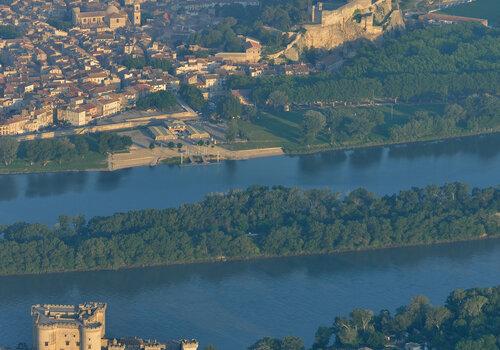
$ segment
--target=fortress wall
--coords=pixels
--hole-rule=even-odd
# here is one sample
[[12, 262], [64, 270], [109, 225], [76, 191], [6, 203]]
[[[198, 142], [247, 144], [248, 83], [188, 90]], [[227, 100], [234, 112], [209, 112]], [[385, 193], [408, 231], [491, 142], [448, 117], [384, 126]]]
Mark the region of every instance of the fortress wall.
[[[62, 349], [69, 350], [80, 350], [80, 346], [76, 343], [80, 341], [80, 334], [78, 328], [73, 326], [57, 326], [50, 325], [46, 326], [39, 326], [34, 328], [34, 342], [35, 350], [58, 350]], [[44, 346], [47, 341], [48, 346]]]
[[101, 337], [102, 327], [97, 327], [88, 326], [80, 328], [80, 349], [85, 350], [101, 350]]
[[344, 22], [348, 20], [352, 19], [353, 15], [356, 10], [366, 10], [370, 8], [372, 4], [371, 0], [354, 0], [339, 8], [335, 10], [331, 11], [323, 11], [321, 24], [324, 26], [332, 25], [338, 23]]
[[[34, 344], [36, 350], [46, 349], [47, 350], [56, 350], [55, 330], [52, 328], [47, 327], [47, 328], [36, 327], [34, 333], [35, 333], [35, 337], [36, 343]], [[45, 346], [45, 342], [48, 342], [49, 346], [47, 347]]]

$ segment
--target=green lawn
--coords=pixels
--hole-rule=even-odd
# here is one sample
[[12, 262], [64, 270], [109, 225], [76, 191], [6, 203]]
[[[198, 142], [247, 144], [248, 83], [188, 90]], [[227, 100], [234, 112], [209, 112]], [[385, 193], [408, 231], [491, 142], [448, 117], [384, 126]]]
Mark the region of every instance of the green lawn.
[[82, 159], [77, 159], [61, 163], [55, 162], [50, 162], [45, 165], [36, 163], [36, 164], [31, 165], [27, 162], [23, 160], [17, 160], [9, 166], [0, 165], [0, 174], [19, 173], [49, 172], [68, 171], [77, 171], [95, 169], [105, 169], [107, 166], [107, 156], [97, 153], [93, 153]]
[[450, 7], [441, 11], [444, 13], [454, 15], [472, 17], [488, 19], [490, 26], [496, 26], [500, 25], [500, 0], [476, 0], [472, 2]]
[[[240, 150], [257, 148], [280, 147], [293, 151], [305, 151], [312, 150], [316, 148], [331, 148], [326, 135], [320, 134], [311, 147], [305, 148], [301, 141], [302, 140], [301, 127], [302, 116], [305, 111], [292, 111], [294, 112], [266, 113], [262, 113], [260, 117], [252, 122], [244, 121], [240, 121], [240, 127], [246, 135], [249, 141], [242, 143], [236, 143], [226, 146], [230, 149], [235, 150]], [[422, 105], [397, 105], [392, 110], [391, 106], [386, 106], [368, 107], [371, 108], [379, 108], [385, 115], [385, 125], [378, 132], [382, 134], [387, 134], [390, 127], [399, 124], [403, 124], [416, 110], [427, 110], [442, 113], [444, 108], [443, 104], [424, 104]]]

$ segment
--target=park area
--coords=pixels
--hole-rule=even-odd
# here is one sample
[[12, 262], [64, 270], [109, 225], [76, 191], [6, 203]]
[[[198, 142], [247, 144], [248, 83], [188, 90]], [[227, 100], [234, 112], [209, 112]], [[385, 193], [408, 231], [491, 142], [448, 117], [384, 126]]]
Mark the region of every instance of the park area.
[[[300, 110], [289, 112], [262, 112], [250, 121], [241, 119], [238, 124], [242, 134], [247, 141], [235, 142], [227, 146], [230, 150], [237, 150], [273, 147], [281, 147], [290, 152], [303, 152], [326, 149], [374, 145], [378, 144], [391, 143], [390, 136], [390, 128], [396, 125], [403, 125], [418, 111], [424, 111], [439, 114], [443, 113], [444, 104], [408, 105], [394, 105], [386, 105], [367, 107], [345, 107], [338, 109], [339, 113], [345, 112], [349, 115], [356, 116], [362, 114], [374, 114], [383, 115], [383, 121], [361, 137], [360, 136], [344, 140], [332, 143], [331, 133], [326, 129], [330, 123], [327, 122], [325, 126], [307, 146], [304, 142], [304, 128], [303, 123], [304, 115], [308, 110]], [[314, 110], [326, 115], [330, 114], [328, 110], [335, 110], [326, 108], [318, 108]], [[354, 129], [351, 134], [355, 134]]]

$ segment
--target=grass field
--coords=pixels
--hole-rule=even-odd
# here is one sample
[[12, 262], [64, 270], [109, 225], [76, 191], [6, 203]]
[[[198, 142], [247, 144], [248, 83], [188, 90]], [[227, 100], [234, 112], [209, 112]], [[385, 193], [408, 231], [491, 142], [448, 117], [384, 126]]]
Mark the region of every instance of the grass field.
[[490, 26], [500, 26], [500, 0], [476, 0], [472, 2], [450, 7], [441, 11], [442, 12], [447, 14], [472, 17], [483, 18], [488, 19]]
[[[298, 150], [304, 148], [302, 141], [302, 129], [301, 124], [303, 111], [293, 111], [295, 112], [269, 113], [262, 113], [260, 117], [252, 122], [244, 121], [240, 121], [240, 127], [244, 132], [249, 140], [248, 142], [231, 144], [228, 148], [234, 150], [240, 150], [257, 148], [280, 147], [291, 150]], [[381, 134], [387, 134], [391, 126], [404, 123], [415, 111], [420, 110], [434, 111], [441, 114], [445, 106], [441, 104], [435, 105], [401, 105], [395, 106], [393, 110], [390, 106], [384, 106], [370, 107], [379, 109], [385, 114], [385, 123], [383, 127], [377, 131]], [[330, 147], [327, 137], [321, 133], [312, 145], [312, 148], [326, 148]]]
[[19, 173], [53, 172], [66, 171], [78, 171], [100, 169], [105, 169], [107, 166], [107, 156], [96, 153], [94, 153], [83, 159], [78, 159], [61, 163], [55, 162], [50, 162], [45, 165], [36, 163], [36, 164], [31, 165], [27, 162], [22, 160], [17, 160], [9, 166], [0, 165], [0, 174]]

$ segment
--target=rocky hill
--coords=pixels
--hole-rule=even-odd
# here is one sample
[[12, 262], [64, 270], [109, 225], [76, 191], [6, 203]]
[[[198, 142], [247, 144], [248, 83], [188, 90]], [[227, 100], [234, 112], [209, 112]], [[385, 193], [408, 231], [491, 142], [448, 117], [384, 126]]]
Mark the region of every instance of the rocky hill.
[[306, 49], [313, 48], [332, 49], [341, 45], [346, 42], [364, 38], [364, 39], [373, 40], [381, 36], [387, 31], [404, 26], [403, 17], [397, 3], [392, 0], [379, 0], [372, 3], [372, 0], [351, 0], [346, 4], [334, 10], [325, 10], [321, 3], [310, 7], [310, 23], [304, 25], [300, 31], [296, 33], [295, 38], [285, 49], [269, 56], [269, 58], [274, 59], [281, 57], [285, 57], [291, 60], [298, 60], [301, 53]]

